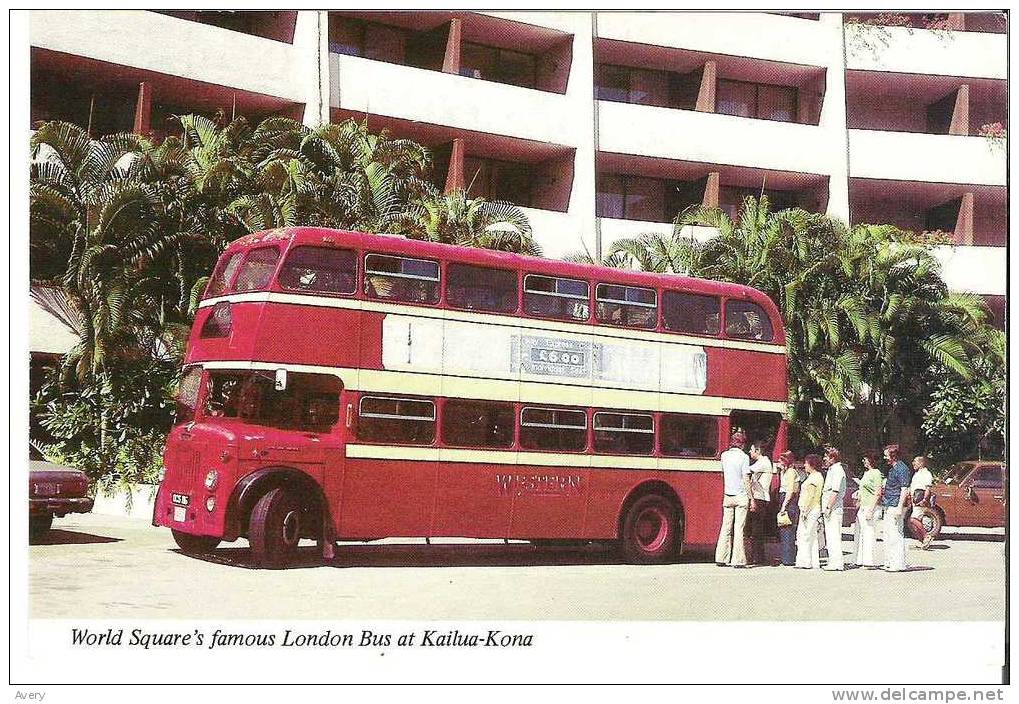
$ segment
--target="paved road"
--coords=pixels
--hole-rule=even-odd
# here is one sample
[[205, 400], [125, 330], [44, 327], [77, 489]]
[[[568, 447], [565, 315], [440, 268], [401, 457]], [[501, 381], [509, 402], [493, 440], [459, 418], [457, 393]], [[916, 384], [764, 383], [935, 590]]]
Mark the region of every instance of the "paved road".
[[910, 550], [908, 557], [916, 569], [900, 575], [860, 569], [832, 573], [773, 567], [734, 570], [698, 560], [663, 566], [630, 566], [603, 550], [538, 548], [525, 544], [356, 544], [344, 545], [337, 560], [323, 564], [309, 544], [298, 567], [283, 572], [247, 569], [245, 541], [219, 548], [210, 559], [195, 559], [177, 552], [169, 532], [136, 520], [97, 515], [79, 515], [57, 520], [53, 531], [30, 549], [30, 613], [37, 618], [88, 618], [477, 619], [776, 620], [780, 618], [831, 620], [861, 618], [867, 620], [1000, 620], [1004, 618], [1004, 531], [973, 529], [948, 534], [927, 551]]

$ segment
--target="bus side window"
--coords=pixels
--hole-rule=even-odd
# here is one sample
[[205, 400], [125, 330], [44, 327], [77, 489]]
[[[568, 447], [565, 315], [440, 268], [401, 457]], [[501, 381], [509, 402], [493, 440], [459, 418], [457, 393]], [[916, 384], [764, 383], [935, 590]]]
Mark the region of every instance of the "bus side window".
[[360, 400], [357, 433], [359, 439], [371, 442], [424, 445], [432, 444], [435, 438], [436, 426], [435, 406], [431, 400], [376, 396], [363, 396]]
[[595, 452], [615, 454], [638, 455], [650, 455], [654, 450], [654, 416], [646, 414], [630, 414], [603, 412], [595, 412], [594, 417], [594, 446]]
[[729, 300], [726, 304], [726, 335], [733, 338], [762, 341], [766, 342], [773, 340], [774, 336], [771, 320], [767, 313], [757, 304], [751, 301]]
[[242, 252], [235, 252], [227, 258], [221, 259], [208, 284], [203, 298], [206, 299], [218, 296], [224, 293], [241, 261]]
[[545, 276], [527, 273], [524, 278], [524, 307], [527, 314], [539, 317], [563, 320], [585, 321], [589, 319], [589, 285], [586, 281]]
[[718, 417], [711, 416], [671, 413], [662, 414], [660, 434], [660, 449], [663, 456], [678, 457], [715, 458], [718, 453]]
[[657, 292], [651, 289], [611, 284], [598, 284], [596, 288], [596, 315], [599, 322], [614, 325], [647, 329], [657, 327]]
[[720, 331], [721, 305], [719, 299], [714, 296], [666, 291], [663, 296], [663, 322], [666, 329], [672, 331], [700, 335], [717, 335]]
[[401, 301], [415, 303], [433, 304], [439, 301], [439, 264], [433, 261], [378, 254], [366, 254], [365, 259], [365, 293], [371, 298]]
[[512, 446], [514, 437], [514, 410], [512, 404], [455, 399], [449, 399], [444, 403], [441, 425], [441, 437], [445, 445], [460, 447], [484, 447], [507, 448]]
[[455, 263], [447, 265], [446, 275], [446, 301], [453, 308], [494, 312], [511, 313], [517, 311], [518, 288], [516, 272]]
[[525, 407], [521, 409], [521, 421], [520, 438], [521, 446], [526, 449], [552, 451], [583, 451], [587, 445], [587, 415], [585, 411], [577, 409], [564, 409]]

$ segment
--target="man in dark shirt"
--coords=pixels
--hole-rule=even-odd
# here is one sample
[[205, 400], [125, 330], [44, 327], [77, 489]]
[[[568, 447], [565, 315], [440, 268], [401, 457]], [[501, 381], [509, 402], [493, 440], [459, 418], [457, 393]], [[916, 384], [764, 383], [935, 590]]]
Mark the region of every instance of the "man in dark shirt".
[[908, 489], [911, 479], [911, 473], [908, 466], [900, 459], [900, 449], [897, 443], [884, 448], [884, 457], [890, 468], [879, 502], [885, 511], [884, 531], [885, 569], [889, 571], [903, 571], [907, 569], [905, 558], [905, 521], [909, 518], [905, 508], [908, 497]]

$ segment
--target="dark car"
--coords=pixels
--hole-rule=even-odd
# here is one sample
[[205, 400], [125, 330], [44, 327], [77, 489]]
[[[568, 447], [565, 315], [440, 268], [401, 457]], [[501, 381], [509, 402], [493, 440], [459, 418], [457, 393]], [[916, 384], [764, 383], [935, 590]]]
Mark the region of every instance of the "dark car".
[[54, 517], [61, 517], [71, 513], [82, 513], [91, 511], [94, 501], [88, 495], [89, 484], [87, 476], [81, 471], [65, 467], [46, 460], [42, 454], [35, 446], [30, 444], [29, 513], [29, 527], [30, 537], [38, 537], [50, 529]]

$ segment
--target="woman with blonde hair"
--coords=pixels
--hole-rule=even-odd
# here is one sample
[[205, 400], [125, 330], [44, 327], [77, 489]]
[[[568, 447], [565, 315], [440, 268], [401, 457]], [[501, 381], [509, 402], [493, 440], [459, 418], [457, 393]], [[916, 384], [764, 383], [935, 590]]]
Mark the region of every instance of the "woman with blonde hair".
[[797, 550], [795, 567], [803, 569], [820, 569], [820, 558], [818, 542], [819, 523], [822, 510], [821, 502], [824, 484], [824, 478], [820, 471], [821, 467], [821, 457], [815, 454], [809, 454], [804, 460], [807, 476], [800, 488], [798, 506], [800, 515], [797, 532]]

